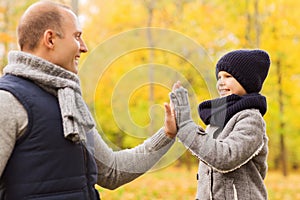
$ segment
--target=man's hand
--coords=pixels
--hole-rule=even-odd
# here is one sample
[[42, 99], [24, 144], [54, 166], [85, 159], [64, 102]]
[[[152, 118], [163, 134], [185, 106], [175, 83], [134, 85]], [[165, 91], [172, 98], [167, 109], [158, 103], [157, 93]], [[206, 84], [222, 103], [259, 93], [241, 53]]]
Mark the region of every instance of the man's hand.
[[168, 137], [173, 138], [175, 137], [177, 133], [177, 129], [175, 116], [173, 107], [169, 104], [168, 103], [164, 103], [165, 111], [165, 117], [164, 128], [165, 132]]

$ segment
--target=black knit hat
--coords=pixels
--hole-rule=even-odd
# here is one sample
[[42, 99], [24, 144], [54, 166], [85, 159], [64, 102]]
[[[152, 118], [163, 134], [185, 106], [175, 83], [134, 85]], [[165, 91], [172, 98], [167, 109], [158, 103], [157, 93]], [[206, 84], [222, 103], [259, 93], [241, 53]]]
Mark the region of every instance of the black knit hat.
[[253, 50], [240, 49], [238, 50], [232, 51], [228, 53], [221, 57], [216, 66], [216, 75], [218, 78], [218, 71], [225, 71], [231, 74], [243, 87], [247, 93], [259, 93], [262, 87], [264, 81], [268, 73], [270, 65], [270, 59], [268, 53], [262, 50], [257, 49]]

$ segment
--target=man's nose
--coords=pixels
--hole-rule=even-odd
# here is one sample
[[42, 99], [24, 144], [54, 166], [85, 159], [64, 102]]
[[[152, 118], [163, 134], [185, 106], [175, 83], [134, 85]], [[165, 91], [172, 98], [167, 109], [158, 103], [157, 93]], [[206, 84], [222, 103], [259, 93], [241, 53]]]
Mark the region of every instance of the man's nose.
[[88, 49], [84, 41], [81, 39], [80, 44], [80, 51], [81, 53], [85, 53], [88, 52]]

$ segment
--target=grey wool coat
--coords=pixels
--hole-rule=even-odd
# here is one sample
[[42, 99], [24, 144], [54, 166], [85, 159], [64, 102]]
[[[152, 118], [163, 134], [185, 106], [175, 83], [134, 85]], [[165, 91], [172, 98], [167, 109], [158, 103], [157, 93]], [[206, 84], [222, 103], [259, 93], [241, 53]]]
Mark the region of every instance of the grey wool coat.
[[264, 182], [267, 170], [268, 138], [266, 134], [265, 123], [259, 111], [255, 109], [246, 109], [235, 114], [228, 122], [222, 131], [217, 134], [218, 127], [208, 125], [205, 131], [199, 126], [194, 123], [190, 123], [179, 130], [178, 137], [181, 142], [200, 160], [198, 174], [197, 173], [198, 185], [196, 199], [203, 200], [263, 200], [267, 199], [267, 191]]

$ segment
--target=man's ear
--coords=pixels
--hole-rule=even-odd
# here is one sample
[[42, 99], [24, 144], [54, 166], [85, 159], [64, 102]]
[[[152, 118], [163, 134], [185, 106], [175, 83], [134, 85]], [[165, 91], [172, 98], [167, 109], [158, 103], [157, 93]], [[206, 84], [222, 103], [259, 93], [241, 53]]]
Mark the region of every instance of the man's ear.
[[57, 36], [53, 30], [49, 29], [45, 31], [43, 37], [43, 44], [47, 47], [51, 49], [55, 48], [54, 47], [55, 41]]

